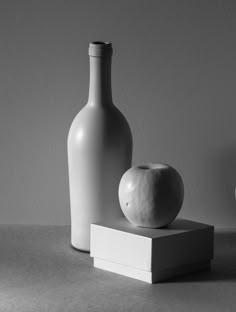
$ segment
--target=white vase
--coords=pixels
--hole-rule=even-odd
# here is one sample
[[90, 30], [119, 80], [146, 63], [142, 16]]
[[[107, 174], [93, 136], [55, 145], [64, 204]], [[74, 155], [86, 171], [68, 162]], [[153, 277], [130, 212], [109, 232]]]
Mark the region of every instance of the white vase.
[[111, 65], [112, 47], [111, 43], [103, 42], [94, 42], [89, 45], [90, 67], [90, 82], [88, 102], [78, 114], [73, 121], [69, 131], [68, 140], [68, 155], [69, 175], [71, 218], [71, 240], [72, 246], [79, 250], [90, 251], [90, 224], [95, 222], [106, 221], [111, 221], [123, 215], [119, 204], [118, 193], [119, 182], [124, 172], [131, 167], [132, 155], [132, 136], [130, 128], [125, 118], [122, 114], [114, 105], [112, 100], [111, 85]]

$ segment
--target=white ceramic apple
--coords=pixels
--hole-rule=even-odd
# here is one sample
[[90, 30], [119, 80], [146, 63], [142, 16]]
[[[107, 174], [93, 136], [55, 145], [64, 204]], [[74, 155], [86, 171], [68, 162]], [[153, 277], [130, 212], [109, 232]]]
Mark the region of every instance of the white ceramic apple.
[[172, 167], [166, 164], [153, 164], [148, 164], [135, 166], [126, 171], [121, 178], [119, 186], [119, 199], [121, 208], [124, 214], [129, 221], [137, 226], [153, 228], [158, 228], [166, 226], [174, 220], [180, 211], [183, 202], [184, 194], [184, 187], [182, 179], [178, 172]]

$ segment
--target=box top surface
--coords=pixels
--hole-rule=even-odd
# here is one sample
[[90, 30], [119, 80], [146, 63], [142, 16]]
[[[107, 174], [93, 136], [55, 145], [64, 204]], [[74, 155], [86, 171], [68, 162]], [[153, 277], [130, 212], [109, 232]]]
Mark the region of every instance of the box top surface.
[[174, 220], [171, 224], [164, 228], [159, 229], [145, 228], [136, 226], [132, 224], [125, 218], [121, 218], [114, 221], [94, 223], [91, 225], [95, 225], [111, 229], [129, 233], [132, 234], [142, 236], [149, 238], [154, 238], [171, 235], [179, 234], [193, 231], [202, 230], [208, 228], [215, 228], [210, 225], [197, 222], [179, 218]]

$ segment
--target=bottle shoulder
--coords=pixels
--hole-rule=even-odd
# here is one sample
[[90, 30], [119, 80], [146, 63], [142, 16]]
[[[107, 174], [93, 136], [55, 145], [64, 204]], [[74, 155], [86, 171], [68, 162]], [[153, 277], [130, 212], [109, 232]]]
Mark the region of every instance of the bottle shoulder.
[[109, 107], [94, 107], [86, 105], [75, 117], [71, 125], [68, 136], [68, 140], [75, 138], [82, 137], [82, 132], [84, 138], [89, 138], [101, 137], [109, 139], [109, 138], [113, 139], [122, 137], [126, 136], [126, 140], [132, 141], [132, 136], [130, 127], [127, 120], [117, 107], [111, 104]]
[[75, 128], [83, 126], [89, 126], [87, 127], [95, 126], [108, 125], [113, 126], [117, 126], [120, 124], [125, 124], [129, 125], [127, 120], [120, 110], [114, 105], [110, 105], [109, 107], [95, 107], [88, 105], [87, 105], [82, 108], [74, 118], [73, 120], [70, 128]]

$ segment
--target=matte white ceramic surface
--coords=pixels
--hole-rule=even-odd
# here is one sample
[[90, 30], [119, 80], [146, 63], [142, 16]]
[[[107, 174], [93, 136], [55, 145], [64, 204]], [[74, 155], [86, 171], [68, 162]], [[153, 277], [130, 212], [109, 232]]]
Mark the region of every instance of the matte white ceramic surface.
[[176, 219], [168, 228], [162, 229], [155, 229], [136, 227], [130, 223], [123, 217], [111, 223], [99, 223], [91, 225], [91, 251], [90, 256], [94, 258], [94, 266], [103, 269], [152, 283], [164, 280], [174, 276], [184, 274], [208, 267], [213, 256], [214, 252], [214, 227], [210, 225], [205, 224], [184, 219]]
[[131, 167], [132, 155], [132, 136], [130, 128], [125, 118], [119, 110], [113, 104], [111, 92], [111, 63], [112, 47], [110, 43], [102, 42], [95, 42], [90, 44], [89, 48], [90, 62], [90, 82], [88, 103], [85, 106], [77, 115], [71, 125], [68, 137], [68, 154], [69, 174], [71, 217], [71, 243], [75, 248], [86, 251], [90, 251], [90, 223], [108, 220], [112, 220], [124, 214], [120, 208], [118, 197], [118, 188], [121, 177], [126, 170]]
[[178, 172], [171, 166], [164, 164], [145, 164], [143, 165], [135, 166], [126, 171], [121, 179], [119, 186], [119, 198], [121, 207], [124, 214], [129, 221], [135, 225], [144, 227], [157, 228], [165, 226], [171, 223], [177, 216], [182, 206], [184, 195], [184, 187], [182, 179]]

